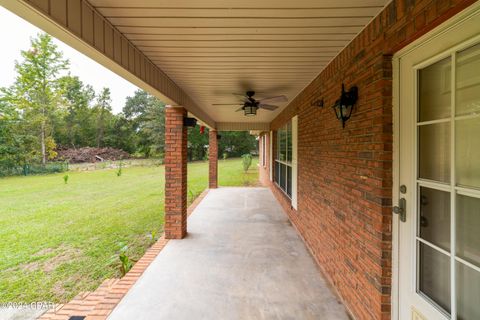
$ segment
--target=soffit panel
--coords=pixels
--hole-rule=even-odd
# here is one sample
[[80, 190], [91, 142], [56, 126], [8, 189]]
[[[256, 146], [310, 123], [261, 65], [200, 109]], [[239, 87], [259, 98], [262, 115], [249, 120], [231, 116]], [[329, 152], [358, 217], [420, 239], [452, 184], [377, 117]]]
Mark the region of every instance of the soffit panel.
[[235, 112], [240, 106], [215, 106], [212, 104], [239, 103], [239, 99], [231, 93], [243, 93], [247, 90], [256, 90], [256, 98], [285, 94], [291, 102], [323, 69], [383, 8], [390, 1], [384, 0], [299, 0], [295, 1], [277, 0], [178, 0], [174, 1], [160, 0], [89, 0], [91, 4], [155, 64], [159, 67], [178, 85], [215, 121], [228, 123], [249, 122], [267, 123], [274, 119], [288, 103], [279, 104], [280, 108], [274, 111], [259, 110], [256, 117], [244, 117], [241, 112]]

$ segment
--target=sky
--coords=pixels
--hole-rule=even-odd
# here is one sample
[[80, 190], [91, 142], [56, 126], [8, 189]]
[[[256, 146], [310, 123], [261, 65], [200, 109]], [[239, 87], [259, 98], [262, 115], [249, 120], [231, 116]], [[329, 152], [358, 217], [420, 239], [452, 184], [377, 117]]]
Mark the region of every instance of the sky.
[[[72, 75], [77, 76], [86, 84], [90, 84], [98, 93], [103, 87], [107, 86], [111, 89], [112, 107], [113, 113], [120, 113], [124, 105], [126, 97], [133, 94], [137, 87], [69, 46], [54, 38], [55, 43], [64, 54], [64, 57], [70, 61], [70, 71]], [[0, 53], [0, 87], [10, 86], [13, 82], [16, 74], [14, 68], [15, 60], [22, 61], [20, 50], [27, 50], [30, 46], [30, 38], [35, 36], [42, 31], [4, 8], [0, 6], [0, 38], [3, 44]]]

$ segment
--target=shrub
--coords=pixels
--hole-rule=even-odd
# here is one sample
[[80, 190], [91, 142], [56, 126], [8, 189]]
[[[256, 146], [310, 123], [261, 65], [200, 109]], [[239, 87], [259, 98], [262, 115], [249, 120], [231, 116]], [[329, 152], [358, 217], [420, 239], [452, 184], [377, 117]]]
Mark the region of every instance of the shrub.
[[116, 174], [118, 175], [116, 176], [120, 177], [122, 174], [122, 162], [120, 162], [119, 165], [119, 167]]
[[249, 169], [252, 163], [252, 155], [250, 154], [246, 154], [242, 155], [242, 163], [245, 174]]
[[223, 156], [223, 160], [226, 160], [228, 157], [228, 153], [226, 152], [224, 152], [222, 156]]

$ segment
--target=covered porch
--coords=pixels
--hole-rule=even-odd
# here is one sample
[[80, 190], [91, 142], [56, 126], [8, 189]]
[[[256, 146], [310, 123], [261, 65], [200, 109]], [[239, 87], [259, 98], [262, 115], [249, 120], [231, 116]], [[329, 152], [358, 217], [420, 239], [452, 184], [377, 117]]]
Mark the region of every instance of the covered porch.
[[[416, 235], [418, 217], [416, 204], [424, 205], [414, 190], [418, 189], [414, 154], [418, 93], [414, 91], [420, 61], [423, 68], [439, 57], [468, 55], [464, 69], [479, 68], [480, 4], [473, 0], [347, 0], [256, 1], [193, 0], [167, 1], [144, 0], [0, 0], [1, 4], [149, 92], [169, 105], [166, 109], [165, 160], [165, 238], [118, 283], [105, 286], [105, 294], [86, 319], [264, 319], [347, 319], [347, 312], [353, 319], [479, 319], [479, 306], [464, 297], [477, 297], [480, 280], [478, 238], [471, 236], [468, 251], [473, 252], [471, 261], [458, 260], [470, 269], [464, 296], [457, 295], [454, 282], [442, 280], [455, 278], [455, 223], [452, 217], [450, 252]], [[223, 131], [255, 131], [259, 136], [261, 182], [270, 189], [218, 188], [218, 139]], [[187, 196], [187, 127], [192, 125], [194, 118], [209, 130], [209, 193], [188, 219]], [[449, 257], [442, 274], [428, 274], [420, 284], [417, 265], [408, 259], [418, 256], [417, 247], [400, 245], [420, 241], [432, 250], [432, 256]], [[438, 150], [424, 162], [425, 168], [436, 167], [455, 178], [455, 156], [449, 149], [456, 133], [452, 129], [450, 138], [423, 144], [438, 144]], [[477, 178], [463, 195], [479, 200], [478, 143], [472, 139], [468, 151], [466, 174]], [[442, 68], [436, 90], [425, 91], [427, 99], [455, 90], [455, 73]], [[465, 87], [476, 88], [468, 96], [472, 109], [466, 117], [478, 120], [478, 74], [464, 73]], [[440, 209], [455, 210], [455, 180], [449, 186], [441, 177], [436, 184], [429, 175], [423, 186], [452, 194], [452, 203]], [[433, 111], [420, 125], [455, 122], [454, 106], [439, 117]], [[425, 56], [401, 70], [400, 56], [414, 49]], [[477, 136], [478, 122], [463, 132], [466, 138]], [[399, 122], [402, 110], [410, 110], [406, 121]], [[400, 163], [411, 165], [401, 173]], [[447, 34], [452, 33], [443, 41], [434, 40]], [[478, 226], [478, 214], [470, 226]], [[480, 201], [471, 207], [478, 211]], [[440, 265], [433, 259], [426, 264]], [[454, 93], [449, 102], [456, 104]], [[432, 53], [423, 49], [428, 44]]]
[[108, 319], [249, 319], [348, 319], [344, 306], [335, 297], [287, 216], [268, 188], [221, 188], [209, 191], [188, 219], [189, 231], [185, 239], [170, 241], [163, 249], [112, 312]]

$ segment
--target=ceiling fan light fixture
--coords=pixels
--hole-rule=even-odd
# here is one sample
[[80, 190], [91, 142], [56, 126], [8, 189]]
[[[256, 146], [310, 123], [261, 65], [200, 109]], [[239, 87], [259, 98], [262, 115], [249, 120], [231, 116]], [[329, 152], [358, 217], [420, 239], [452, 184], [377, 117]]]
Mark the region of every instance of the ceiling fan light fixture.
[[258, 113], [257, 112], [258, 107], [256, 105], [252, 104], [247, 104], [247, 102], [244, 106], [244, 115], [247, 116], [254, 116]]

